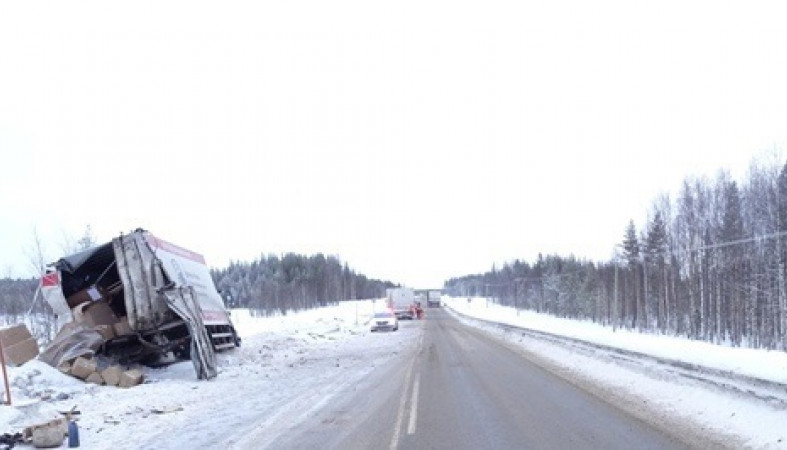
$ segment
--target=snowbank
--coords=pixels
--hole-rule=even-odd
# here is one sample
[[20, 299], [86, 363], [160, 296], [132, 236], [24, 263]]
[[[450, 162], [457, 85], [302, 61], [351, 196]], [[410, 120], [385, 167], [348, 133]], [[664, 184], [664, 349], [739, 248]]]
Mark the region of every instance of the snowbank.
[[787, 353], [778, 351], [738, 348], [662, 335], [646, 334], [620, 329], [616, 331], [611, 328], [587, 321], [563, 319], [552, 316], [499, 305], [482, 298], [449, 298], [443, 299], [449, 307], [462, 314], [482, 319], [580, 339], [586, 341], [694, 364], [776, 382], [787, 384]]

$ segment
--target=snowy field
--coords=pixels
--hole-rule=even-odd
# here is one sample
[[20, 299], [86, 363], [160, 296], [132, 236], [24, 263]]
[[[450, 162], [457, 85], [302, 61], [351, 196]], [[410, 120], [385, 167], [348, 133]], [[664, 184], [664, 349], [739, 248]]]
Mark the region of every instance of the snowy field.
[[[9, 370], [14, 406], [0, 406], [0, 433], [17, 431], [25, 425], [46, 421], [75, 406], [82, 413], [79, 422], [82, 448], [100, 449], [242, 448], [250, 429], [262, 426], [272, 431], [265, 442], [254, 442], [258, 449], [328, 402], [341, 390], [354, 385], [377, 366], [390, 363], [416, 345], [422, 329], [417, 321], [403, 323], [396, 333], [372, 333], [368, 331], [370, 314], [384, 305], [381, 300], [349, 302], [325, 308], [272, 317], [252, 317], [247, 310], [234, 310], [231, 315], [243, 339], [243, 347], [219, 355], [219, 377], [211, 382], [197, 381], [190, 361], [159, 369], [145, 368], [146, 383], [129, 389], [84, 384], [36, 360]], [[570, 380], [585, 379], [596, 394], [624, 403], [643, 419], [698, 430], [699, 434], [720, 436], [719, 441], [732, 448], [787, 448], [787, 412], [784, 408], [723, 391], [700, 386], [691, 380], [651, 370], [635, 369], [605, 357], [578, 353], [562, 346], [532, 339], [458, 316], [463, 320], [553, 364], [555, 373]], [[610, 330], [593, 324], [566, 320], [500, 307], [481, 299], [445, 299], [450, 309], [469, 316], [521, 326], [722, 369], [787, 384], [787, 354], [721, 347], [666, 337]], [[694, 442], [697, 447], [708, 447], [701, 439]]]

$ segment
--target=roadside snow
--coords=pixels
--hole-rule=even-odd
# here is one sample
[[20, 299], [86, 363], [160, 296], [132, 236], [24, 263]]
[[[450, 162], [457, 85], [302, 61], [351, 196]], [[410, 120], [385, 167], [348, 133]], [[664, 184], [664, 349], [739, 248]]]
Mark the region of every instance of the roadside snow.
[[474, 298], [469, 302], [464, 298], [446, 298], [446, 302], [453, 309], [463, 314], [482, 319], [575, 338], [595, 343], [662, 357], [781, 383], [787, 384], [787, 353], [783, 352], [730, 347], [668, 336], [641, 333], [619, 329], [615, 331], [611, 328], [587, 321], [570, 320], [523, 310], [518, 312], [513, 308], [499, 305], [481, 298]]
[[[601, 358], [597, 355], [585, 355], [561, 346], [523, 337], [519, 334], [471, 321], [465, 321], [472, 325], [481, 328], [549, 362], [553, 371], [627, 410], [642, 419], [683, 435], [699, 448], [787, 448], [787, 412], [784, 407], [702, 385], [693, 380], [666, 372], [658, 367], [632, 367], [610, 358]], [[621, 348], [787, 384], [787, 353], [726, 347], [672, 337], [642, 334], [612, 329], [588, 322], [575, 321], [501, 306], [480, 298], [449, 298], [444, 300], [449, 308], [467, 316], [576, 338], [612, 347]]]

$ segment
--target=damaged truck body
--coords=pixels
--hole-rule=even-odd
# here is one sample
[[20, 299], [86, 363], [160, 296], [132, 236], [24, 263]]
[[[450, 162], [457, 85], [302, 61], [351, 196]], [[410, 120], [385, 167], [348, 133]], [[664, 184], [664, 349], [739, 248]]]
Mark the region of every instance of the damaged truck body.
[[139, 229], [113, 239], [109, 242], [63, 258], [50, 265], [42, 280], [41, 291], [61, 323], [88, 324], [106, 335], [99, 351], [127, 364], [137, 362], [152, 365], [190, 358], [200, 379], [212, 379], [217, 373], [215, 352], [240, 346], [240, 341], [222, 299], [213, 282], [203, 256], [163, 240], [144, 230]]

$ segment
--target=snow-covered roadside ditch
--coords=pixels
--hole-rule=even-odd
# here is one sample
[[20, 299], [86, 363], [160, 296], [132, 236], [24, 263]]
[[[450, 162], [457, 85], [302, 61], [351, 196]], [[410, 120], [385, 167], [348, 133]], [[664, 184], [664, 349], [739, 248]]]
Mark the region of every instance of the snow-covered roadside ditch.
[[[381, 302], [359, 301], [277, 317], [252, 317], [247, 310], [233, 311], [233, 319], [243, 340], [242, 348], [219, 354], [219, 377], [207, 382], [197, 380], [190, 362], [183, 362], [159, 369], [145, 368], [145, 384], [128, 389], [84, 384], [36, 360], [11, 370], [13, 407], [0, 406], [0, 432], [13, 432], [26, 425], [58, 416], [58, 412], [76, 406], [82, 413], [79, 422], [81, 446], [92, 449], [189, 448], [225, 448], [238, 441], [254, 427], [271, 427], [271, 437], [295, 423], [312, 408], [329, 399], [340, 388], [359, 379], [379, 365], [397, 356], [403, 346], [415, 345], [414, 333], [371, 333], [368, 329], [368, 320], [374, 308], [382, 306]], [[37, 400], [45, 390], [48, 401]]]
[[490, 333], [542, 362], [549, 370], [615, 404], [646, 421], [679, 434], [694, 446], [700, 448], [787, 448], [787, 430], [784, 426], [787, 414], [784, 408], [743, 395], [738, 395], [665, 371], [656, 364], [631, 365], [619, 361], [602, 352], [596, 355], [582, 353], [560, 345], [528, 337], [501, 327], [469, 319], [465, 316], [572, 337], [586, 341], [691, 363], [784, 383], [787, 376], [787, 353], [731, 348], [667, 337], [611, 330], [591, 323], [568, 320], [500, 306], [481, 299], [445, 299], [449, 311], [454, 310], [462, 314], [455, 316], [466, 323]]

